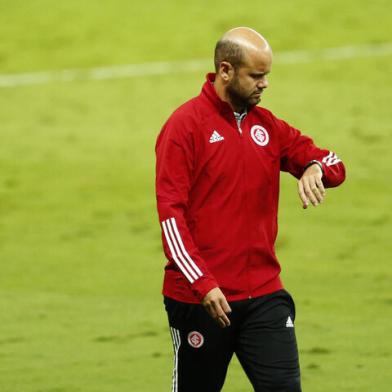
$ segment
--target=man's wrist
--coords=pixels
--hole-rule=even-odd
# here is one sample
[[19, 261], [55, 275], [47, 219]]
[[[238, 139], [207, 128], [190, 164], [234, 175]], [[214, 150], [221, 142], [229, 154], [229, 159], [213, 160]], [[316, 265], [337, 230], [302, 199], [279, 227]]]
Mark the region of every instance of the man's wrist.
[[204, 276], [203, 276], [193, 283], [192, 288], [193, 293], [194, 293], [201, 303], [203, 300], [208, 292], [217, 287], [219, 287], [217, 283], [214, 279]]
[[321, 170], [323, 176], [324, 174], [323, 166], [321, 162], [317, 160], [311, 160], [304, 168], [304, 172], [311, 166], [315, 164], [319, 166]]

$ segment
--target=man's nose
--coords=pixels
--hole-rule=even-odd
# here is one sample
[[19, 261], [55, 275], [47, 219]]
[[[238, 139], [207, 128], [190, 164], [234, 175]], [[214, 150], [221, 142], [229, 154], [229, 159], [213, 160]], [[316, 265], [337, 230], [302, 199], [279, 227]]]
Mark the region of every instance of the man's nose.
[[268, 87], [269, 84], [267, 78], [263, 77], [265, 78], [262, 78], [259, 82], [257, 86], [259, 89], [263, 89]]

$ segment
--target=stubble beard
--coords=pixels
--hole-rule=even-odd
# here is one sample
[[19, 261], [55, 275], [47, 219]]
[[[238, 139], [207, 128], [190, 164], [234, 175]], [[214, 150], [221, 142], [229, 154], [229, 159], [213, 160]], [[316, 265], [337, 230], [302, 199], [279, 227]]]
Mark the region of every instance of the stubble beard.
[[256, 105], [260, 102], [261, 98], [260, 96], [258, 97], [252, 96], [253, 92], [250, 96], [242, 90], [240, 85], [238, 82], [238, 78], [234, 78], [231, 83], [227, 86], [226, 91], [229, 98], [234, 107], [243, 110], [250, 108]]

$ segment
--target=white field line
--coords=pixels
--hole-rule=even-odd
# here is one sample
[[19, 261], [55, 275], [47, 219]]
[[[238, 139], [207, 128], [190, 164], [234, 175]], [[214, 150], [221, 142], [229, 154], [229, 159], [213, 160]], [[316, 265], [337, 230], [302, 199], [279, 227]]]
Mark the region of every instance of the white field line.
[[[116, 66], [111, 66], [82, 69], [70, 69], [55, 71], [42, 71], [29, 73], [11, 74], [0, 74], [0, 88], [49, 83], [54, 82], [68, 82], [82, 80], [97, 80], [127, 78], [149, 76], [167, 74], [175, 74], [185, 72], [201, 71], [212, 67], [212, 60], [201, 59], [197, 60], [164, 62], [154, 62]], [[292, 51], [277, 53], [274, 57], [274, 62], [278, 64], [288, 64], [303, 63], [322, 60], [338, 60], [362, 57], [368, 57], [383, 56], [392, 54], [392, 42], [385, 43], [358, 45], [330, 48], [318, 50], [306, 50]]]

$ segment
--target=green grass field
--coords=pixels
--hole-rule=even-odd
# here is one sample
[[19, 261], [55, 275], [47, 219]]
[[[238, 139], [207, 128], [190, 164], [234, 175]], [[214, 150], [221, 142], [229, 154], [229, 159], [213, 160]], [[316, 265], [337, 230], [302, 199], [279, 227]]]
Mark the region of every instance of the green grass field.
[[[172, 348], [160, 292], [164, 263], [154, 196], [154, 142], [161, 125], [178, 104], [199, 93], [207, 66], [205, 70], [99, 81], [82, 79], [66, 83], [56, 82], [0, 89], [0, 392], [163, 392], [171, 389]], [[297, 196], [295, 179], [282, 174], [279, 236], [277, 246], [286, 288], [293, 294], [297, 305], [296, 328], [300, 349], [304, 391], [389, 392], [391, 383], [392, 343], [390, 337], [392, 313], [391, 268], [391, 106], [392, 54], [275, 64], [262, 105], [314, 137], [316, 142], [337, 152], [347, 165], [347, 180], [341, 188], [328, 191], [324, 206], [303, 211]], [[211, 58], [215, 42], [226, 29], [244, 24], [263, 32], [276, 52], [391, 42], [390, 1], [380, 0], [240, 2], [230, 1], [96, 1], [0, 0], [0, 74], [5, 74], [162, 61], [176, 61]], [[252, 390], [237, 361], [233, 360], [223, 392], [246, 392]]]

